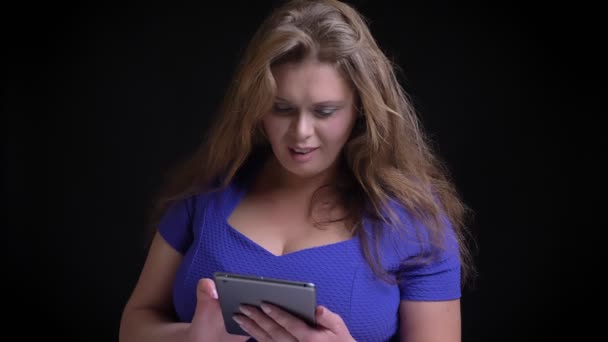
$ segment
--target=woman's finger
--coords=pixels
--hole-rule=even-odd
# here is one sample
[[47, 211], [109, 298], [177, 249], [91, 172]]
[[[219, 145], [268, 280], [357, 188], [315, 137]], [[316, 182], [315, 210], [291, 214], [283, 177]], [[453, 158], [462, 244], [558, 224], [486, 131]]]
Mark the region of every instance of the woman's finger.
[[[244, 315], [252, 321], [267, 335], [273, 340], [278, 341], [297, 341], [292, 334], [291, 334], [286, 330], [278, 323], [274, 319], [267, 315], [259, 309], [253, 306], [245, 305], [241, 305], [239, 309], [243, 315]], [[254, 325], [252, 329], [257, 329]]]
[[345, 329], [347, 329], [345, 324], [342, 318], [337, 314], [322, 306], [317, 306], [315, 311], [316, 315], [316, 323], [321, 326], [335, 333], [338, 333]]
[[201, 291], [206, 295], [214, 299], [218, 299], [217, 290], [216, 292], [215, 284], [213, 280], [208, 278], [201, 278], [198, 283], [198, 287], [199, 291]]
[[266, 303], [261, 304], [261, 308], [265, 314], [273, 320], [286, 331], [292, 335], [298, 340], [304, 340], [311, 332], [312, 328], [306, 323], [301, 319], [293, 315], [277, 306]]
[[271, 336], [266, 333], [257, 323], [247, 316], [240, 314], [236, 314], [231, 318], [238, 323], [241, 328], [257, 341], [261, 342], [268, 341], [272, 341]]

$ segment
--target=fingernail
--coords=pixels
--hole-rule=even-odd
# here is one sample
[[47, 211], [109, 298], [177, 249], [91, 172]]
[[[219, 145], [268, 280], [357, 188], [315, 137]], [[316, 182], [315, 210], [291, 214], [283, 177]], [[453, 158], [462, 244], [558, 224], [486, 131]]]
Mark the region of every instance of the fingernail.
[[218, 294], [216, 290], [214, 289], [212, 292], [211, 296], [213, 297], [211, 298], [218, 299]]
[[235, 321], [240, 325], [244, 324], [243, 323], [242, 319], [237, 316], [234, 316], [232, 317], [234, 321]]
[[251, 312], [250, 310], [245, 307], [241, 305], [240, 307], [239, 305], [239, 310], [244, 314], [248, 316], [250, 316]]
[[270, 314], [271, 310], [269, 306], [265, 304], [261, 304], [261, 308], [264, 312], [268, 314], [269, 312]]

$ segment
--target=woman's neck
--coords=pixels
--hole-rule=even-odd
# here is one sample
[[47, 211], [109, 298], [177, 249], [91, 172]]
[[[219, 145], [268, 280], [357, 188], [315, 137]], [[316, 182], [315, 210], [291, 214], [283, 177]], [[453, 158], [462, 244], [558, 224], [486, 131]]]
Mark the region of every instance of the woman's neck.
[[325, 185], [330, 184], [335, 177], [337, 168], [333, 167], [320, 174], [310, 177], [302, 177], [295, 175], [284, 169], [274, 157], [270, 157], [266, 162], [262, 168], [260, 177], [256, 185], [257, 190], [278, 195], [282, 197], [297, 197], [309, 200], [316, 190]]
[[336, 167], [329, 169], [321, 174], [307, 178], [294, 175], [285, 170], [272, 155], [262, 165], [260, 171], [254, 178], [252, 186], [248, 195], [263, 201], [279, 210], [289, 211], [293, 212], [294, 208], [301, 208], [305, 214], [307, 219], [314, 216], [314, 221], [334, 221], [342, 219], [345, 215], [342, 199], [333, 184], [338, 171]]

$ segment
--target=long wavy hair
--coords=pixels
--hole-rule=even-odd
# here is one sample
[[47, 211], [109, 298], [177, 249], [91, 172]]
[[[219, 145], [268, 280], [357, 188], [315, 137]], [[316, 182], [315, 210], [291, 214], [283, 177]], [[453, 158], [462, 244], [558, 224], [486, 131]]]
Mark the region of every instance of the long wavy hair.
[[[452, 228], [458, 243], [463, 283], [473, 271], [473, 266], [465, 221], [468, 211], [449, 178], [448, 170], [433, 151], [410, 100], [398, 81], [395, 71], [396, 67], [383, 53], [370, 33], [366, 20], [356, 9], [344, 3], [331, 0], [315, 1], [288, 1], [276, 8], [255, 33], [246, 49], [213, 123], [204, 140], [194, 154], [171, 170], [153, 208], [149, 227], [154, 227], [168, 206], [173, 202], [204, 191], [213, 191], [227, 186], [257, 150], [262, 149], [266, 143], [261, 127], [261, 118], [272, 110], [277, 87], [270, 68], [281, 63], [300, 61], [308, 56], [313, 56], [321, 62], [331, 63], [352, 86], [357, 99], [358, 118], [350, 138], [342, 152], [340, 183], [335, 185], [342, 195], [352, 233], [359, 235], [364, 256], [376, 274], [387, 281], [394, 280], [389, 271], [382, 267], [378, 242], [386, 227], [404, 232], [414, 228], [417, 238], [429, 240], [434, 248], [422, 258], [407, 262], [426, 262], [446, 247], [446, 234]], [[390, 203], [397, 203], [422, 224], [413, 226], [401, 224]], [[372, 221], [373, 235], [367, 235], [361, 223], [364, 218]]]

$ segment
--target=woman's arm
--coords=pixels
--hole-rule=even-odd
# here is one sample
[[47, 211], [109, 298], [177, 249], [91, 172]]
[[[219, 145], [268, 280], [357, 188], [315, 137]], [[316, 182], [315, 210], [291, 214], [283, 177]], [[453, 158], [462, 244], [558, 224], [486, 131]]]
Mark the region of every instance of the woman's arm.
[[137, 283], [124, 309], [120, 323], [119, 342], [131, 342], [144, 341], [148, 342], [177, 341], [184, 340], [187, 324], [183, 323], [175, 323], [172, 317], [172, 285], [179, 265], [182, 259], [182, 255], [174, 249], [157, 233], [154, 237], [145, 263]]
[[400, 340], [403, 342], [461, 342], [461, 320], [460, 299], [455, 300], [441, 301], [418, 301], [402, 300], [400, 306]]

